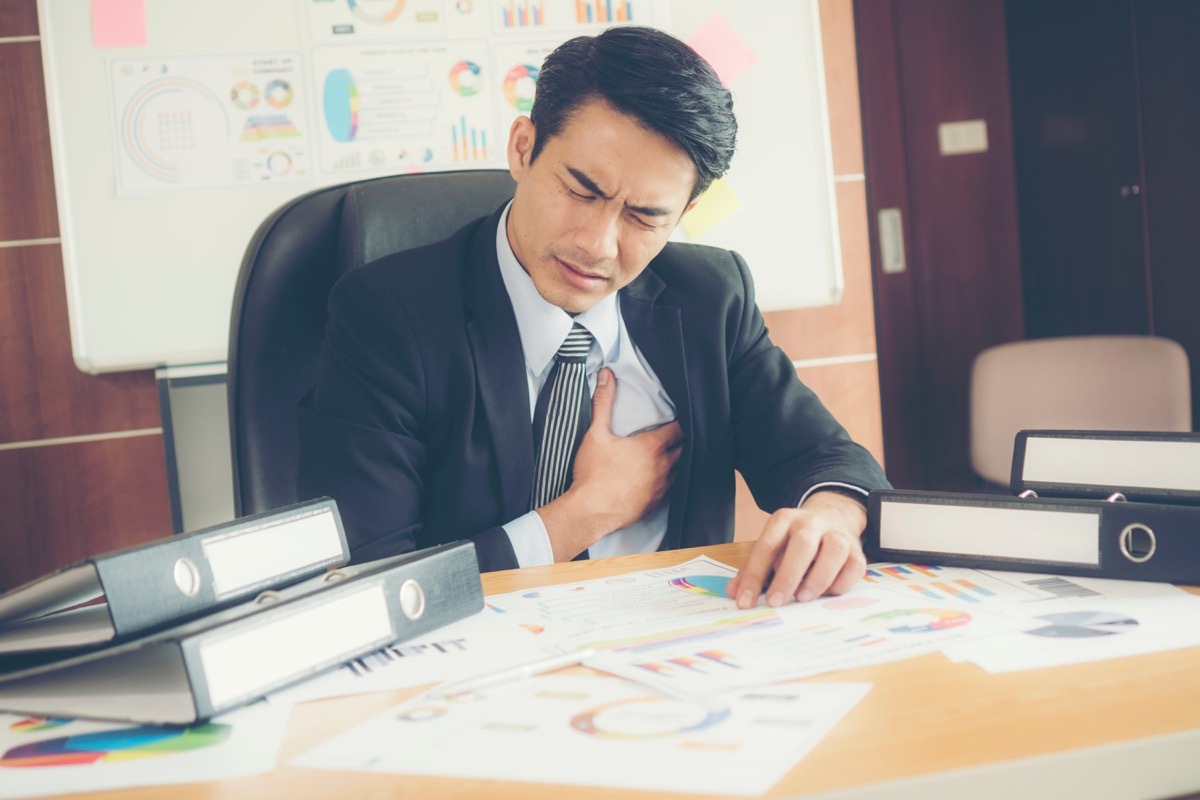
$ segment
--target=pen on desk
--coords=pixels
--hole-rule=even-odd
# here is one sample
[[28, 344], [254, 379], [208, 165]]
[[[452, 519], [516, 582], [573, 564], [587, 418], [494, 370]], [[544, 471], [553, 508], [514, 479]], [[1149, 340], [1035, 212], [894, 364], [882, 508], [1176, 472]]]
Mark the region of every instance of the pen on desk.
[[596, 652], [589, 648], [547, 658], [458, 681], [453, 681], [438, 687], [428, 694], [432, 697], [448, 697], [471, 691], [476, 691], [501, 684], [515, 681], [563, 668], [580, 664]]

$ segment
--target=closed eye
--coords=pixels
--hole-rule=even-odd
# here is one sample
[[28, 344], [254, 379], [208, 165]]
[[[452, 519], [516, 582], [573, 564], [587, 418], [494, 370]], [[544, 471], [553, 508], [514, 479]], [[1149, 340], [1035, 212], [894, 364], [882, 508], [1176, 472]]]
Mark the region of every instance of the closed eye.
[[632, 214], [627, 215], [639, 226], [647, 230], [655, 230], [658, 226], [643, 219], [636, 214]]

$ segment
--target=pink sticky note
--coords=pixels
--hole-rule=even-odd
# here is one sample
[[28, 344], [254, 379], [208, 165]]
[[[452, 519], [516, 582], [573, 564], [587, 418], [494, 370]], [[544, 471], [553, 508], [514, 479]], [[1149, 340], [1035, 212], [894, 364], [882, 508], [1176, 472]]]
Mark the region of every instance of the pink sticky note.
[[145, 0], [92, 0], [91, 4], [93, 28], [93, 42], [95, 48], [141, 47], [147, 44]]
[[757, 56], [719, 13], [715, 13], [685, 41], [712, 65], [724, 85], [729, 88], [737, 78], [757, 60]]

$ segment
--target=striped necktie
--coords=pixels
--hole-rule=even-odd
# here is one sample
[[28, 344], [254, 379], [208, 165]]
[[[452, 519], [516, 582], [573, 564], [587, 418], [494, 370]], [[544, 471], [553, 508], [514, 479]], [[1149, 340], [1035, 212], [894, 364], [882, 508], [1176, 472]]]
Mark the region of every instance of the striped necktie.
[[561, 495], [569, 485], [575, 452], [590, 422], [591, 405], [587, 381], [587, 356], [594, 337], [581, 325], [576, 322], [555, 356], [555, 363], [538, 397], [534, 417], [535, 473], [530, 508], [536, 509]]

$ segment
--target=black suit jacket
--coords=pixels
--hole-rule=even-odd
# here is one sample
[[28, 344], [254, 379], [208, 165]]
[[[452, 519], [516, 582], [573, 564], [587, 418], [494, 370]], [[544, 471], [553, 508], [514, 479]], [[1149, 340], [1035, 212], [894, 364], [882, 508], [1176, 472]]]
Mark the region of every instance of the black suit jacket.
[[[355, 562], [368, 560], [459, 539], [474, 539], [482, 570], [518, 567], [503, 525], [528, 511], [534, 468], [533, 438], [525, 366], [515, 316], [500, 274], [494, 243], [499, 212], [471, 223], [443, 242], [389, 256], [345, 275], [330, 293], [327, 331], [315, 385], [299, 409], [301, 497], [329, 495], [337, 499]], [[664, 550], [730, 541], [733, 532], [734, 470], [741, 471], [759, 506], [769, 511], [796, 504], [813, 484], [834, 480], [870, 489], [888, 486], [873, 456], [854, 442], [798, 378], [788, 357], [770, 341], [755, 302], [748, 267], [736, 253], [708, 247], [670, 243], [642, 274], [620, 292], [620, 307], [627, 329], [673, 401], [685, 441], [673, 486]]]

